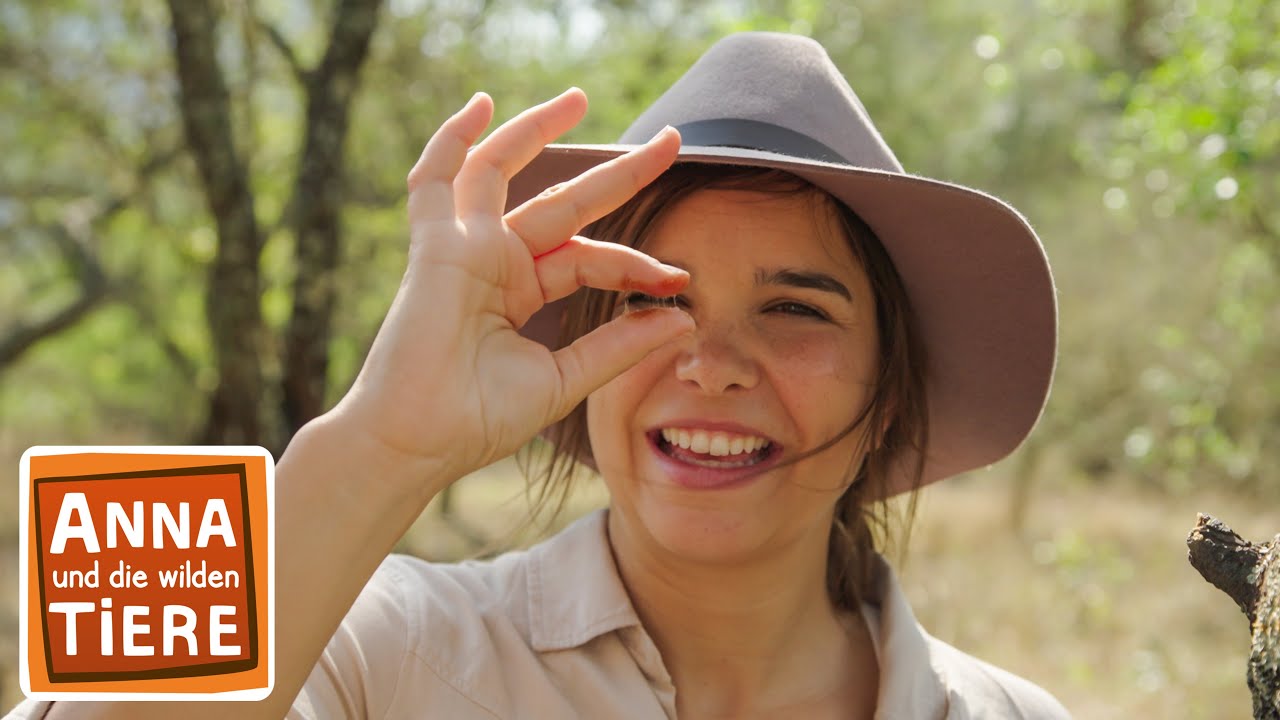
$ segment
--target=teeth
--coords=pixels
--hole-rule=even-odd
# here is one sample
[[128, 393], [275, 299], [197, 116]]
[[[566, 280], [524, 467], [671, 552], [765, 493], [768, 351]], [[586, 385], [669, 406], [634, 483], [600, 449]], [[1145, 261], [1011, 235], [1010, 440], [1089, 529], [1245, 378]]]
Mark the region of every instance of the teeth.
[[709, 450], [710, 454], [718, 456], [725, 456], [729, 454], [729, 440], [727, 436], [721, 433], [717, 433], [711, 436], [710, 446]]
[[689, 449], [697, 453], [707, 453], [710, 448], [710, 436], [707, 432], [696, 431], [691, 434], [692, 440]]
[[756, 452], [767, 445], [768, 441], [760, 437], [721, 432], [711, 432], [703, 430], [689, 430], [677, 428], [663, 428], [660, 433], [664, 440], [673, 445], [699, 453], [722, 457]]

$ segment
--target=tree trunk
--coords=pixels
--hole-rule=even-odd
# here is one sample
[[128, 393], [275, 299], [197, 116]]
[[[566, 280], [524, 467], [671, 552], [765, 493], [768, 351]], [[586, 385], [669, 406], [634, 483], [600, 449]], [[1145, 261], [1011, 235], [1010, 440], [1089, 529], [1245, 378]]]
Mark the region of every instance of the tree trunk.
[[1123, 63], [1133, 75], [1150, 69], [1159, 63], [1160, 58], [1154, 54], [1148, 41], [1143, 37], [1146, 27], [1154, 15], [1151, 0], [1127, 0], [1122, 7], [1122, 21], [1119, 40]]
[[1202, 513], [1188, 538], [1189, 560], [1205, 579], [1226, 593], [1234, 600], [1249, 619], [1252, 635], [1251, 652], [1246, 679], [1251, 692], [1255, 720], [1280, 720], [1280, 535], [1261, 545], [1256, 545], [1244, 540], [1223, 523]]
[[199, 441], [208, 444], [260, 444], [264, 441], [258, 405], [263, 391], [261, 356], [264, 328], [260, 310], [260, 276], [258, 263], [261, 241], [247, 171], [234, 145], [229, 94], [217, 61], [216, 46], [217, 17], [208, 0], [169, 0], [180, 93], [179, 101], [186, 139], [199, 171], [207, 203], [216, 225], [217, 251], [209, 271], [205, 308], [218, 374], [205, 425]]
[[330, 42], [323, 60], [315, 70], [303, 73], [308, 99], [305, 142], [290, 208], [295, 241], [296, 265], [292, 311], [285, 339], [282, 385], [286, 430], [290, 436], [324, 410], [329, 346], [336, 293], [336, 273], [342, 254], [341, 210], [343, 199], [344, 146], [349, 123], [350, 109], [360, 68], [367, 56], [370, 40], [377, 23], [380, 0], [342, 0], [334, 15]]

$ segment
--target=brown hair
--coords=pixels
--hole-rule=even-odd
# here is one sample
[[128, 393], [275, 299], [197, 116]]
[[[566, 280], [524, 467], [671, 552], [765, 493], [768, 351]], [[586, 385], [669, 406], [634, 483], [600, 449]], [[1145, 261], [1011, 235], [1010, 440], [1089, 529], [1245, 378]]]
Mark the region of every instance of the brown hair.
[[[836, 505], [829, 541], [827, 589], [834, 606], [845, 611], [859, 607], [874, 572], [875, 530], [888, 539], [888, 509], [883, 501], [869, 504], [867, 500], [885, 497], [887, 484], [905, 450], [915, 449], [922, 458], [928, 435], [924, 348], [916, 336], [907, 294], [890, 258], [876, 235], [851, 209], [803, 179], [782, 170], [689, 163], [674, 166], [620, 208], [584, 230], [585, 236], [640, 247], [652, 232], [663, 212], [697, 191], [706, 189], [749, 190], [781, 195], [809, 195], [835, 209], [848, 246], [867, 275], [876, 300], [876, 318], [881, 360], [872, 398], [845, 429], [835, 437], [787, 461], [792, 464], [830, 448], [863, 424], [872, 431], [864, 434], [863, 447], [871, 446]], [[590, 457], [585, 401], [548, 432], [551, 449], [535, 440], [518, 458], [528, 480], [533, 518], [549, 511], [552, 518], [562, 509], [580, 466], [577, 459]], [[562, 330], [563, 346], [611, 319], [619, 293], [583, 288], [570, 299]], [[904, 537], [908, 534], [923, 466], [919, 460], [908, 471], [912, 491], [903, 520]]]

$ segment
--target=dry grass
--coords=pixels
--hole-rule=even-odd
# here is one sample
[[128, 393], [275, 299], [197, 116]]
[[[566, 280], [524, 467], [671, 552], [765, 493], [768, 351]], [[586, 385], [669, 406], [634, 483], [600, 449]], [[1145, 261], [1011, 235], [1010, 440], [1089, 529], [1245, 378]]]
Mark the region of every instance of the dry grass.
[[1220, 516], [1248, 538], [1261, 539], [1280, 531], [1277, 512], [1208, 491], [1184, 498], [1098, 487], [1041, 492], [1028, 516], [1023, 533], [1012, 532], [1008, 517], [1006, 480], [995, 474], [946, 482], [928, 494], [902, 577], [922, 621], [938, 637], [1031, 679], [1052, 691], [1079, 718], [1244, 718], [1252, 714], [1244, 678], [1249, 639], [1246, 619], [1226, 596], [1202, 580], [1186, 561], [1185, 539], [1200, 510]]
[[[1019, 531], [1010, 523], [1008, 471], [995, 470], [949, 481], [923, 493], [909, 552], [895, 563], [921, 620], [932, 633], [964, 650], [1031, 679], [1052, 692], [1079, 718], [1214, 718], [1250, 716], [1244, 677], [1249, 637], [1245, 621], [1228, 598], [1202, 581], [1186, 562], [1184, 541], [1198, 511], [1212, 511], [1251, 539], [1265, 539], [1280, 530], [1278, 510], [1206, 490], [1181, 498], [1103, 486], [1039, 489]], [[523, 518], [522, 485], [510, 463], [501, 463], [461, 482], [453, 496], [455, 514], [465, 525], [461, 531], [444, 525], [437, 508], [429, 508], [402, 542], [400, 549], [438, 560], [476, 552], [469, 535], [499, 537]], [[6, 549], [0, 564], [0, 602], [5, 622], [0, 631], [0, 662], [4, 662], [0, 702], [8, 708], [19, 700], [16, 678], [16, 533], [8, 498], [0, 509]], [[560, 525], [606, 500], [598, 484], [574, 495]]]

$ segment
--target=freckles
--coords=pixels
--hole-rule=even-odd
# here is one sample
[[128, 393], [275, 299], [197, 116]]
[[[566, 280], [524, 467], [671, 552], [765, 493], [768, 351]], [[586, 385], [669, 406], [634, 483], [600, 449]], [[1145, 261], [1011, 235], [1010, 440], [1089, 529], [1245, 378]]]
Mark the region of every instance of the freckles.
[[827, 334], [820, 335], [813, 333], [781, 333], [770, 339], [774, 355], [785, 367], [786, 372], [793, 377], [807, 377], [827, 381], [833, 379], [839, 382], [857, 382], [861, 380], [857, 371], [856, 353], [842, 341]]

